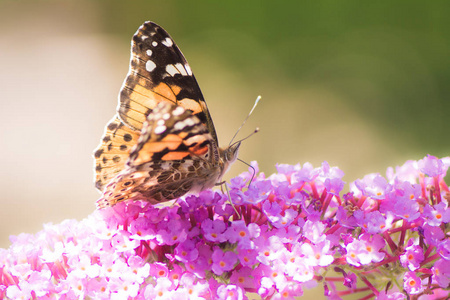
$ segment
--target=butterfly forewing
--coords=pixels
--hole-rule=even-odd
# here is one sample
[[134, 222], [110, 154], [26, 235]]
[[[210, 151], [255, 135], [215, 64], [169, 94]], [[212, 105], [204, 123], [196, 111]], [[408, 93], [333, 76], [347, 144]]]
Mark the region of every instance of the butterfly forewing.
[[139, 130], [149, 114], [159, 102], [167, 102], [181, 106], [193, 112], [208, 129], [213, 139], [217, 142], [215, 129], [201, 91], [188, 63], [179, 49], [165, 30], [153, 22], [145, 22], [138, 30], [132, 39], [130, 68], [120, 93], [120, 101], [118, 109], [119, 115], [123, 122], [132, 128]]

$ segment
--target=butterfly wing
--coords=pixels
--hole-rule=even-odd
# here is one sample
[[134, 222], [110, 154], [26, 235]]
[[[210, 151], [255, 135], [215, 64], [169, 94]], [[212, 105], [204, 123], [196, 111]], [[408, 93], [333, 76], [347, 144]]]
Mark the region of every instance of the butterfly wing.
[[106, 187], [102, 197], [97, 202], [97, 206], [101, 208], [113, 205], [120, 201], [131, 199], [146, 200], [153, 204], [175, 199], [189, 192], [197, 192], [214, 186], [221, 173], [221, 165], [217, 159], [219, 150], [208, 129], [197, 116], [180, 106], [175, 106], [164, 102], [157, 105], [149, 115], [143, 125], [138, 142], [132, 149], [125, 167]]
[[131, 148], [137, 143], [140, 133], [130, 128], [122, 123], [118, 116], [115, 116], [107, 125], [102, 140], [100, 144], [94, 153], [95, 165], [95, 184], [96, 188], [102, 191], [105, 185], [123, 169], [128, 158]]
[[120, 101], [118, 111], [120, 119], [127, 125], [136, 130], [140, 130], [147, 117], [159, 102], [167, 102], [181, 106], [190, 111], [206, 126], [217, 145], [218, 143], [215, 129], [201, 91], [188, 63], [179, 49], [167, 32], [155, 23], [145, 22], [137, 31], [132, 39], [130, 66], [129, 71], [121, 89], [119, 97]]
[[95, 163], [95, 186], [100, 190], [123, 169], [131, 148], [136, 143], [144, 122], [148, 116], [158, 103], [163, 102], [179, 105], [192, 112], [206, 127], [217, 145], [218, 143], [214, 126], [199, 86], [185, 58], [166, 31], [156, 24], [151, 22], [145, 22], [137, 31], [132, 39], [130, 67], [120, 92], [119, 96], [118, 117], [113, 118], [108, 124], [101, 142], [94, 153]]

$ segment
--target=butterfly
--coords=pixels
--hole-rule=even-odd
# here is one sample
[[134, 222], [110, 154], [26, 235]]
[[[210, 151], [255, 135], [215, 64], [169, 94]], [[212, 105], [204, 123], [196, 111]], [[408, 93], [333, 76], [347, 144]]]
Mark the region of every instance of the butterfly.
[[131, 56], [129, 70], [120, 91], [117, 113], [107, 125], [102, 139], [94, 154], [95, 162], [95, 186], [102, 192], [102, 196], [97, 202], [97, 208], [112, 206], [121, 201], [130, 200], [144, 200], [154, 204], [175, 199], [189, 193], [197, 193], [218, 184], [227, 170], [237, 158], [240, 142], [235, 143], [225, 148], [219, 148], [215, 128], [202, 93], [187, 61], [173, 40], [163, 28], [152, 22], [144, 22], [134, 35], [131, 42]]

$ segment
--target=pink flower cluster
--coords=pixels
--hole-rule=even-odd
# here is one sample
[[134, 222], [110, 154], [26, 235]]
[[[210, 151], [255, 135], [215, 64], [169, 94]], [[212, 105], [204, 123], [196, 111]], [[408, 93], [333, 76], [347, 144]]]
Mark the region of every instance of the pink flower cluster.
[[292, 299], [302, 295], [303, 289], [321, 285], [329, 299], [338, 299], [349, 294], [360, 293], [362, 299], [406, 299], [410, 296], [428, 295], [437, 299], [448, 296], [450, 285], [450, 213], [449, 207], [450, 191], [444, 180], [450, 159], [427, 156], [419, 161], [408, 161], [403, 166], [388, 170], [387, 175], [371, 174], [350, 184], [349, 191], [344, 194], [343, 171], [324, 163], [317, 169], [307, 163], [303, 165], [277, 165], [277, 173], [267, 177], [261, 172], [250, 182], [253, 172], [244, 173], [230, 181], [228, 186], [233, 205], [229, 203], [226, 193], [207, 191], [180, 199], [171, 207], [156, 207], [142, 201], [120, 203], [113, 207], [95, 212], [80, 222], [68, 220], [58, 225], [45, 225], [43, 230], [35, 235], [23, 234], [11, 238], [12, 246], [8, 249], [0, 249], [0, 299], [247, 299], [249, 293], [256, 293], [263, 299]]

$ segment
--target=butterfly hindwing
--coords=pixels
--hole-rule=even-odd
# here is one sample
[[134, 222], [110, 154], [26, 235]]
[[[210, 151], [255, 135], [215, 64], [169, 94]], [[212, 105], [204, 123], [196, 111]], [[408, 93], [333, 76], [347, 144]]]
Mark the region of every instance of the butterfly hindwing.
[[161, 102], [167, 102], [181, 106], [190, 111], [204, 124], [217, 144], [217, 138], [214, 126], [203, 96], [189, 65], [180, 50], [166, 31], [155, 23], [145, 22], [137, 31], [132, 40], [130, 68], [121, 90], [119, 97], [120, 101], [118, 109], [119, 116], [124, 123], [133, 129], [140, 130], [147, 117], [157, 104]]
[[206, 126], [194, 115], [180, 106], [175, 106], [165, 103], [157, 105], [144, 123], [138, 142], [131, 151], [125, 168], [106, 186], [103, 197], [96, 202], [100, 208], [113, 205], [120, 201], [131, 199], [145, 199], [153, 204], [178, 198], [188, 192], [199, 191], [207, 187], [212, 187], [220, 174], [220, 167], [216, 160], [218, 149]]
[[95, 151], [94, 153], [95, 165], [95, 184], [97, 189], [103, 190], [104, 186], [123, 169], [128, 159], [131, 148], [137, 143], [140, 133], [123, 124], [119, 118], [116, 115], [107, 125], [101, 143]]

